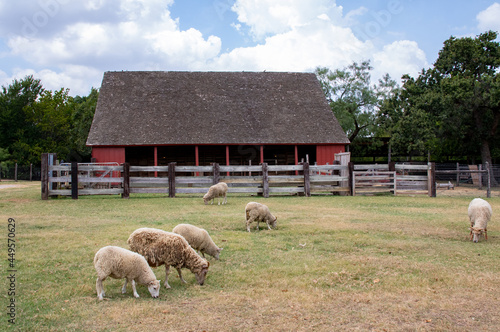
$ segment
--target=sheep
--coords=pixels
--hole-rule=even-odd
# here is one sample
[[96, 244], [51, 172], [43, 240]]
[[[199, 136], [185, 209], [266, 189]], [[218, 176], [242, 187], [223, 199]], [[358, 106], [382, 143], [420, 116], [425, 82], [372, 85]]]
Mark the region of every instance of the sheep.
[[220, 248], [214, 243], [209, 234], [206, 230], [189, 224], [180, 224], [175, 226], [172, 232], [183, 236], [191, 246], [194, 249], [200, 252], [205, 259], [205, 253], [213, 257], [217, 260], [219, 260], [219, 255], [223, 248]]
[[470, 203], [468, 209], [468, 215], [471, 223], [470, 230], [470, 240], [473, 240], [474, 244], [478, 242], [480, 235], [484, 234], [485, 240], [487, 240], [487, 224], [490, 220], [492, 215], [492, 209], [490, 204], [486, 201], [480, 198], [474, 198]]
[[218, 205], [220, 205], [220, 197], [224, 197], [222, 203], [222, 204], [226, 204], [227, 202], [227, 194], [228, 188], [227, 184], [223, 182], [220, 182], [215, 185], [211, 186], [208, 191], [203, 197], [203, 199], [206, 206], [210, 200], [211, 202], [212, 200], [211, 204], [213, 204], [215, 198], [218, 198]]
[[168, 278], [170, 266], [175, 267], [182, 282], [186, 283], [182, 276], [181, 268], [188, 268], [196, 277], [198, 283], [203, 286], [209, 266], [209, 262], [197, 254], [196, 252], [182, 236], [174, 233], [152, 228], [139, 228], [132, 233], [127, 241], [132, 251], [134, 251], [144, 256], [150, 266], [155, 267], [165, 264], [166, 276], [164, 285], [167, 289], [171, 288], [168, 282]]
[[98, 250], [94, 258], [94, 264], [98, 277], [96, 281], [96, 287], [98, 299], [102, 301], [105, 294], [102, 282], [109, 276], [115, 279], [120, 279], [125, 278], [125, 283], [122, 288], [122, 293], [126, 292], [127, 281], [131, 281], [134, 297], [139, 298], [136, 288], [136, 281], [140, 284], [146, 285], [153, 298], [159, 297], [160, 281], [156, 279], [155, 275], [144, 257], [134, 252], [120, 247], [112, 246], [107, 246]]
[[250, 224], [255, 221], [257, 222], [257, 230], [259, 230], [259, 221], [265, 221], [267, 225], [269, 230], [271, 230], [271, 226], [276, 229], [277, 223], [277, 217], [273, 216], [270, 212], [269, 208], [265, 205], [260, 203], [254, 202], [250, 202], [245, 206], [246, 220], [246, 228], [249, 233], [250, 231]]

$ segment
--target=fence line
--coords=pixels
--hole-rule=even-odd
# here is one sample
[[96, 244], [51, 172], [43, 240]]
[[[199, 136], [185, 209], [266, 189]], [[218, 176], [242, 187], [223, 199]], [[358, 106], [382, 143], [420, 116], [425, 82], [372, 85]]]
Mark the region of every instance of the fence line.
[[362, 194], [391, 193], [395, 195], [408, 194], [426, 194], [433, 197], [436, 193], [434, 164], [422, 165], [397, 164], [391, 163], [387, 165], [355, 165], [351, 162], [347, 165], [311, 165], [304, 163], [297, 165], [269, 165], [265, 163], [258, 165], [220, 165], [215, 163], [210, 166], [177, 166], [175, 162], [164, 166], [132, 166], [127, 163], [120, 165], [92, 164], [81, 164], [75, 163], [59, 165], [49, 165], [48, 158], [44, 153], [42, 157], [42, 200], [52, 196], [71, 196], [75, 199], [82, 195], [120, 194], [125, 198], [137, 193], [159, 193], [174, 197], [178, 194], [206, 193], [210, 186], [221, 181], [228, 183], [230, 193], [258, 194], [267, 197], [273, 194], [296, 194], [305, 196], [331, 194], [358, 195]]

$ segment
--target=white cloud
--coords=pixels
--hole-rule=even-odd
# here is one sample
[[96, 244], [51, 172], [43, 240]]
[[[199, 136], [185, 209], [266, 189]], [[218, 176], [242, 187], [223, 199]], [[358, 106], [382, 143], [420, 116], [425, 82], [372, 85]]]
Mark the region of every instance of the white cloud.
[[[9, 56], [22, 58], [32, 69], [13, 69], [7, 73], [0, 72], [0, 83], [10, 84], [13, 78], [22, 78], [26, 75], [32, 74], [41, 79], [44, 87], [54, 90], [64, 87], [71, 88], [71, 94], [87, 95], [91, 86], [100, 86], [103, 71], [116, 70], [162, 70], [285, 71], [312, 72], [318, 66], [334, 69], [344, 67], [355, 61], [370, 59], [375, 70], [372, 78], [377, 79], [387, 72], [395, 79], [399, 79], [402, 73], [417, 74], [426, 64], [425, 55], [415, 42], [405, 41], [395, 42], [382, 48], [375, 46], [372, 40], [362, 41], [355, 36], [351, 27], [366, 13], [366, 8], [355, 9], [343, 16], [343, 8], [331, 0], [236, 0], [232, 9], [237, 15], [238, 21], [230, 23], [241, 35], [247, 32], [259, 43], [254, 46], [237, 48], [221, 54], [222, 38], [214, 35], [204, 36], [200, 30], [188, 27], [181, 30], [178, 19], [172, 18], [169, 9], [174, 0], [84, 0], [80, 2], [72, 2], [68, 0], [42, 0], [58, 2], [59, 7], [52, 7], [54, 14], [46, 26], [36, 26], [36, 31], [29, 35], [19, 33], [10, 35], [7, 42], [10, 52]], [[31, 2], [31, 13], [42, 13], [43, 8]], [[8, 4], [10, 10], [15, 10], [10, 1], [1, 3]], [[0, 31], [8, 25], [0, 21]], [[32, 19], [33, 14], [24, 14], [26, 18]], [[0, 19], [9, 15], [0, 13]]]
[[33, 78], [40, 79], [43, 86], [46, 89], [54, 91], [63, 88], [70, 88], [70, 95], [88, 95], [91, 87], [99, 88], [102, 80], [102, 71], [84, 66], [71, 65], [69, 66], [63, 66], [62, 71], [56, 71], [49, 69], [43, 69], [38, 71], [34, 69], [26, 68], [16, 68], [14, 69], [11, 77], [0, 71], [0, 82], [5, 82], [1, 85], [6, 86], [11, 84], [16, 79], [22, 79], [29, 75], [33, 75]]
[[251, 33], [256, 40], [261, 40], [266, 36], [283, 33], [306, 24], [319, 16], [328, 17], [333, 20], [337, 20], [341, 17], [342, 7], [338, 7], [330, 0], [311, 0], [307, 1], [299, 0], [237, 0], [231, 9], [237, 13], [239, 22], [249, 25]]
[[[221, 42], [220, 38], [215, 36], [204, 37], [200, 31], [194, 29], [180, 30], [178, 20], [172, 19], [167, 6], [172, 4], [174, 0], [127, 0], [123, 1], [113, 0], [87, 0], [80, 4], [81, 18], [75, 22], [63, 23], [59, 22], [59, 29], [51, 33], [44, 32], [45, 26], [39, 26], [29, 34], [11, 34], [6, 43], [10, 49], [10, 56], [19, 57], [38, 68], [52, 68], [48, 70], [40, 69], [26, 69], [29, 74], [36, 73], [51, 82], [72, 83], [72, 91], [76, 90], [80, 91], [80, 80], [89, 79], [87, 73], [96, 73], [102, 80], [102, 72], [108, 70], [163, 70], [175, 68], [188, 68], [191, 63], [198, 64], [214, 57], [220, 52]], [[102, 15], [102, 11], [111, 13], [108, 19], [94, 20], [95, 15]], [[27, 75], [23, 71], [17, 70], [16, 75]], [[77, 66], [86, 70], [68, 70]]]
[[428, 66], [425, 53], [419, 48], [417, 43], [413, 41], [404, 40], [400, 41], [396, 41], [383, 47], [383, 50], [374, 54], [372, 65], [374, 68], [372, 77], [377, 80], [387, 73], [400, 84], [400, 79], [403, 74], [410, 74], [410, 76], [414, 77], [418, 76], [423, 68], [427, 68]]
[[495, 2], [485, 10], [480, 12], [476, 17], [478, 21], [478, 28], [483, 32], [489, 30], [500, 31], [500, 3]]

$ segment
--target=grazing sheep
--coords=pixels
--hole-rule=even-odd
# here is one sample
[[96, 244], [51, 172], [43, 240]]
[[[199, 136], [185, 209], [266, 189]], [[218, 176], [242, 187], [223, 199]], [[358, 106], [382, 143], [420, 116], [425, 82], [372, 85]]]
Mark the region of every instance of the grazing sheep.
[[102, 282], [109, 276], [115, 279], [120, 279], [125, 278], [125, 283], [122, 288], [122, 293], [126, 292], [127, 281], [131, 281], [134, 297], [138, 298], [139, 296], [136, 290], [136, 281], [140, 284], [146, 285], [153, 298], [159, 297], [160, 281], [156, 277], [144, 257], [136, 253], [120, 247], [112, 246], [107, 246], [100, 249], [96, 254], [94, 258], [94, 264], [98, 277], [96, 281], [96, 287], [98, 299], [102, 301], [105, 294]]
[[487, 225], [492, 215], [492, 208], [488, 202], [480, 198], [474, 198], [470, 203], [468, 209], [468, 215], [471, 223], [470, 230], [470, 240], [473, 240], [474, 244], [478, 242], [480, 235], [484, 234], [485, 240], [487, 240]]
[[222, 204], [226, 204], [227, 202], [227, 194], [228, 188], [227, 184], [223, 182], [220, 182], [215, 185], [211, 186], [208, 191], [203, 197], [203, 199], [206, 206], [210, 200], [211, 202], [212, 200], [211, 204], [213, 204], [215, 198], [218, 198], [218, 205], [220, 205], [220, 197], [224, 197], [222, 203]]
[[200, 252], [205, 259], [205, 253], [212, 256], [217, 260], [219, 259], [219, 255], [223, 248], [220, 248], [215, 244], [206, 230], [189, 224], [178, 224], [172, 231], [172, 232], [183, 236], [191, 246], [194, 249]]
[[245, 206], [246, 220], [246, 227], [248, 232], [250, 232], [250, 224], [255, 221], [257, 222], [257, 230], [259, 230], [259, 221], [266, 222], [269, 230], [271, 230], [271, 226], [276, 229], [277, 223], [277, 217], [273, 216], [270, 212], [269, 208], [265, 205], [260, 203], [254, 202], [250, 202]]
[[209, 266], [209, 262], [197, 254], [196, 252], [181, 235], [152, 228], [141, 228], [134, 231], [130, 236], [127, 242], [132, 250], [144, 256], [150, 266], [155, 267], [165, 264], [166, 276], [164, 286], [167, 288], [171, 288], [168, 282], [169, 269], [171, 265], [176, 268], [182, 282], [186, 283], [182, 276], [181, 268], [188, 268], [196, 277], [198, 283], [203, 286]]

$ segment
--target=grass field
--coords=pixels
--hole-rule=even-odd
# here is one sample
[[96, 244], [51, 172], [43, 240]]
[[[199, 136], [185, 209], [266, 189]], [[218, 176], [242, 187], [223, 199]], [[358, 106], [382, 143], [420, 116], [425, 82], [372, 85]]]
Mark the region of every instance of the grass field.
[[[18, 187], [0, 189], [0, 217], [3, 226], [1, 251], [2, 297], [0, 329], [16, 331], [333, 331], [337, 330], [384, 331], [497, 331], [500, 324], [499, 302], [500, 270], [500, 225], [496, 212], [500, 210], [500, 197], [488, 199], [495, 213], [488, 228], [489, 241], [469, 242], [467, 207], [473, 196], [437, 197], [400, 197], [384, 196], [362, 197], [327, 196], [306, 198], [293, 196], [270, 197], [229, 196], [226, 206], [205, 206], [200, 196], [169, 198], [162, 195], [133, 195], [128, 200], [113, 196], [102, 196], [40, 200], [40, 183], [23, 183]], [[105, 245], [115, 245], [127, 248], [127, 237], [138, 227], [152, 227], [170, 231], [178, 223], [190, 223], [207, 229], [216, 243], [224, 248], [219, 261], [210, 258], [210, 269], [204, 286], [198, 286], [190, 270], [182, 270], [187, 283], [182, 285], [174, 269], [168, 280], [173, 289], [161, 289], [159, 299], [152, 299], [145, 286], [138, 286], [139, 299], [134, 299], [130, 286], [125, 294], [121, 294], [122, 280], [107, 279], [104, 283], [107, 300], [97, 301], [95, 286], [96, 274], [92, 263], [95, 252]], [[278, 229], [246, 232], [244, 222], [244, 205], [251, 200], [265, 203], [278, 218]], [[15, 284], [8, 279], [10, 267], [7, 245], [9, 217], [15, 220]], [[15, 324], [8, 323], [10, 298], [15, 298]], [[161, 267], [153, 269], [158, 279], [165, 280], [165, 270]], [[9, 296], [8, 291], [14, 285], [15, 295]]]

